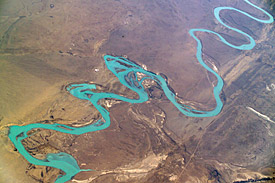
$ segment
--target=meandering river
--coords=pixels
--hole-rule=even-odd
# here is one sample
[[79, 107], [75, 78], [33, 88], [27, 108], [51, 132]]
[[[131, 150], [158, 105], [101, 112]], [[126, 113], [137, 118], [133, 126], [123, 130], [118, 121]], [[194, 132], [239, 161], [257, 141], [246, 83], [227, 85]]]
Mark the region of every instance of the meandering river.
[[[79, 84], [71, 84], [66, 88], [69, 93], [80, 99], [90, 101], [100, 113], [103, 118], [90, 125], [77, 128], [56, 123], [54, 124], [46, 124], [36, 123], [23, 126], [11, 126], [9, 130], [9, 137], [17, 150], [32, 164], [53, 167], [62, 170], [65, 174], [58, 177], [55, 183], [62, 183], [71, 180], [73, 176], [82, 171], [93, 171], [89, 169], [80, 169], [75, 159], [70, 155], [66, 153], [47, 154], [47, 157], [43, 160], [35, 158], [29, 154], [21, 142], [28, 137], [27, 132], [36, 128], [53, 130], [65, 133], [79, 135], [90, 132], [102, 130], [108, 127], [111, 122], [109, 113], [105, 108], [98, 104], [99, 100], [108, 98], [111, 99], [115, 99], [131, 103], [143, 103], [149, 99], [147, 93], [142, 84], [144, 80], [153, 80], [160, 85], [167, 98], [172, 102], [177, 109], [185, 115], [193, 117], [208, 117], [218, 115], [222, 109], [223, 104], [220, 98], [220, 94], [223, 87], [223, 81], [221, 77], [202, 60], [202, 43], [195, 34], [197, 32], [205, 32], [210, 33], [219, 38], [219, 40], [230, 47], [241, 50], [251, 50], [255, 45], [255, 40], [248, 34], [238, 29], [226, 25], [220, 18], [220, 12], [224, 10], [231, 10], [236, 11], [256, 21], [263, 23], [272, 23], [274, 20], [270, 14], [247, 0], [243, 0], [248, 4], [252, 6], [268, 16], [268, 20], [262, 20], [254, 17], [238, 9], [231, 7], [218, 7], [214, 9], [215, 18], [224, 26], [248, 38], [249, 43], [238, 46], [232, 44], [226, 40], [219, 34], [210, 30], [204, 29], [192, 29], [188, 32], [195, 40], [197, 43], [197, 51], [196, 56], [198, 61], [205, 69], [214, 74], [217, 79], [217, 83], [213, 90], [216, 103], [215, 109], [208, 111], [203, 111], [197, 110], [189, 106], [181, 104], [177, 101], [176, 96], [170, 89], [165, 79], [155, 73], [145, 70], [140, 66], [122, 57], [117, 57], [109, 55], [104, 56], [105, 63], [108, 69], [118, 78], [121, 83], [138, 94], [139, 98], [135, 99], [128, 98], [112, 93], [97, 93], [92, 91], [96, 89], [96, 85], [87, 83]], [[140, 72], [144, 77], [141, 79], [137, 79]]]

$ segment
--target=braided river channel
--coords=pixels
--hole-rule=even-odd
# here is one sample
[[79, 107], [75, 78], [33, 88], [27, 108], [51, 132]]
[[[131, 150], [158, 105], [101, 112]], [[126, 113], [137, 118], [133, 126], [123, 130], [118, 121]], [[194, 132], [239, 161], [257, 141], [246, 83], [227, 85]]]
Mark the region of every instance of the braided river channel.
[[[9, 132], [8, 136], [18, 151], [26, 160], [32, 164], [57, 168], [63, 171], [65, 175], [59, 175], [55, 183], [62, 183], [70, 180], [77, 174], [82, 171], [94, 171], [89, 169], [80, 169], [76, 160], [71, 155], [62, 152], [54, 154], [53, 153], [47, 154], [46, 159], [38, 159], [29, 154], [22, 144], [22, 140], [28, 138], [27, 132], [34, 129], [47, 129], [69, 134], [79, 135], [90, 132], [102, 130], [108, 127], [111, 122], [109, 112], [102, 106], [98, 104], [98, 101], [102, 99], [115, 99], [131, 103], [142, 103], [147, 101], [149, 97], [142, 84], [144, 80], [153, 80], [160, 85], [166, 96], [174, 105], [177, 109], [185, 115], [192, 117], [210, 117], [219, 114], [223, 106], [220, 96], [223, 86], [223, 79], [203, 61], [202, 54], [202, 44], [198, 37], [194, 34], [197, 32], [206, 32], [218, 37], [219, 40], [230, 47], [240, 50], [252, 50], [256, 43], [254, 39], [246, 33], [238, 29], [229, 26], [222, 21], [220, 17], [220, 12], [224, 10], [233, 10], [254, 20], [263, 23], [271, 23], [275, 20], [269, 13], [248, 1], [249, 0], [244, 0], [245, 2], [258, 10], [268, 16], [268, 20], [263, 20], [256, 18], [245, 12], [232, 7], [218, 7], [214, 9], [214, 13], [215, 17], [222, 25], [231, 30], [241, 34], [249, 40], [250, 43], [237, 46], [230, 43], [219, 34], [210, 30], [204, 29], [193, 29], [189, 30], [189, 34], [194, 38], [197, 44], [197, 51], [196, 56], [198, 61], [205, 69], [214, 74], [217, 79], [217, 84], [214, 86], [213, 91], [216, 103], [216, 107], [210, 111], [203, 111], [197, 110], [189, 106], [181, 104], [177, 101], [176, 96], [170, 89], [165, 79], [159, 75], [149, 71], [145, 70], [140, 66], [122, 57], [117, 57], [109, 55], [104, 56], [105, 63], [108, 69], [118, 78], [121, 83], [138, 94], [139, 98], [137, 99], [131, 99], [112, 93], [97, 93], [92, 91], [96, 89], [96, 85], [87, 83], [79, 84], [71, 84], [66, 88], [69, 93], [82, 100], [86, 100], [92, 103], [102, 116], [102, 119], [99, 120], [90, 125], [77, 128], [57, 123], [53, 124], [45, 124], [37, 123], [21, 126], [10, 126]], [[142, 79], [138, 79], [138, 74], [142, 73]]]

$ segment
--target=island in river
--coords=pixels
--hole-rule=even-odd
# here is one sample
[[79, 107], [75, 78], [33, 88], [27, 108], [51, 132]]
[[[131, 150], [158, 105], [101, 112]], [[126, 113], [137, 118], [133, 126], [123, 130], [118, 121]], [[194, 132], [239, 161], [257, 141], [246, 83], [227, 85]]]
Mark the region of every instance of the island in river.
[[[214, 12], [217, 20], [228, 28], [237, 26], [233, 31], [245, 34], [249, 42], [241, 36], [232, 37], [235, 33], [230, 31], [226, 34], [211, 24], [207, 25], [208, 29], [191, 29], [190, 34], [197, 42], [197, 58], [202, 67], [192, 60], [192, 49], [187, 50], [181, 54], [171, 46], [175, 42], [176, 49], [192, 45], [192, 40], [183, 41], [182, 47], [172, 36], [164, 45], [148, 51], [139, 49], [143, 46], [159, 45], [159, 40], [146, 40], [136, 37], [144, 30], [139, 28], [156, 19], [141, 16], [131, 20], [133, 24], [129, 25], [129, 17], [133, 17], [133, 13], [127, 11], [126, 22], [111, 32], [108, 37], [94, 42], [95, 37], [83, 39], [83, 43], [79, 43], [75, 40], [70, 44], [67, 52], [60, 50], [53, 56], [48, 55], [55, 52], [54, 48], [33, 47], [21, 49], [14, 47], [15, 38], [25, 33], [12, 28], [26, 18], [39, 18], [39, 14], [48, 14], [47, 3], [37, 9], [36, 15], [21, 16], [12, 23], [2, 38], [1, 45], [4, 72], [2, 78], [12, 78], [9, 74], [15, 70], [17, 75], [27, 78], [28, 83], [22, 83], [17, 87], [32, 90], [34, 94], [26, 97], [13, 93], [13, 83], [6, 86], [2, 96], [9, 95], [15, 96], [9, 105], [3, 105], [3, 120], [2, 135], [8, 134], [16, 146], [16, 140], [29, 156], [29, 158], [45, 164], [31, 162], [26, 171], [28, 175], [37, 180], [45, 182], [59, 181], [72, 179], [73, 172], [68, 178], [66, 173], [71, 171], [80, 172], [79, 164], [84, 171], [73, 178], [74, 183], [84, 178], [89, 182], [176, 182], [200, 180], [201, 181], [224, 182], [271, 176], [272, 142], [273, 131], [270, 126], [273, 121], [272, 113], [268, 112], [274, 109], [268, 96], [273, 93], [272, 71], [268, 63], [273, 52], [263, 47], [272, 45], [265, 35], [272, 34], [272, 25], [262, 30], [245, 27], [239, 27], [234, 18], [243, 14], [261, 23], [271, 23], [274, 19], [266, 12], [269, 17], [257, 18], [261, 10], [248, 1], [244, 1], [244, 6], [255, 6], [250, 15], [238, 9], [238, 5], [234, 4], [235, 9], [217, 6]], [[212, 54], [217, 50], [207, 36], [193, 32], [205, 32], [213, 34], [228, 46], [242, 50], [250, 50], [255, 46], [254, 37], [260, 45], [249, 52], [230, 50], [220, 55]], [[265, 96], [257, 98], [260, 107], [264, 104], [266, 111], [263, 115], [253, 104], [255, 92], [263, 92], [260, 88], [255, 88], [264, 77]], [[122, 57], [105, 56], [106, 67], [96, 64], [104, 52], [113, 52], [137, 59], [140, 66]], [[49, 163], [56, 160], [67, 162], [70, 167], [64, 175], [60, 177], [56, 166]], [[110, 125], [110, 119], [115, 122], [109, 128], [99, 133], [86, 134], [90, 125], [102, 129]], [[161, 53], [156, 54], [156, 50], [162, 50], [167, 45], [171, 55], [168, 62]], [[89, 100], [97, 97], [92, 106], [84, 102], [71, 98], [66, 89], [78, 98]], [[104, 85], [84, 84], [68, 84], [83, 78]], [[185, 36], [178, 32], [180, 16], [171, 28], [179, 38]], [[13, 102], [20, 102], [26, 106], [14, 115]], [[156, 37], [168, 33], [162, 28], [166, 26], [157, 21], [154, 25], [158, 27], [160, 32]], [[222, 21], [219, 12], [224, 9], [235, 10], [240, 14], [221, 13]], [[3, 152], [12, 152], [12, 144], [5, 144]], [[253, 148], [242, 134], [237, 136], [235, 135], [247, 131], [247, 138], [253, 142]], [[92, 53], [84, 45], [91, 41], [93, 46]], [[252, 148], [268, 150], [260, 157], [257, 151]], [[107, 57], [114, 59], [116, 64], [108, 66]], [[172, 58], [182, 58], [183, 55], [187, 56], [179, 62], [172, 63]], [[137, 73], [143, 73], [145, 79], [137, 80]], [[147, 71], [146, 67], [153, 71], [160, 71], [166, 74], [157, 74]], [[16, 125], [6, 120], [19, 118]], [[175, 66], [185, 68], [184, 72], [180, 70], [173, 70]], [[225, 49], [218, 39], [216, 41], [221, 50]], [[203, 23], [196, 23], [197, 17], [193, 17], [195, 24], [204, 27]], [[136, 48], [137, 53], [125, 49], [131, 47]], [[99, 3], [98, 5], [93, 4], [90, 8], [96, 8], [104, 5]], [[118, 100], [134, 103], [142, 103], [133, 105], [123, 103]], [[132, 25], [139, 19], [146, 18], [137, 25]], [[17, 83], [22, 79], [15, 76], [13, 82]], [[3, 180], [11, 179], [10, 175], [3, 175]], [[223, 82], [220, 75], [223, 77], [226, 85], [222, 93]], [[226, 105], [221, 113], [222, 105], [221, 97]], [[22, 175], [22, 183], [30, 180]], [[25, 20], [31, 27], [33, 19]], [[4, 23], [9, 22], [10, 17], [2, 19]], [[85, 36], [84, 30], [75, 36]], [[18, 133], [24, 126], [30, 129]], [[162, 61], [166, 61], [166, 67], [160, 66]], [[28, 97], [32, 99], [30, 104], [25, 101]], [[36, 59], [39, 55], [47, 60]], [[244, 152], [244, 156], [240, 157], [238, 152]], [[262, 53], [267, 53], [267, 58], [263, 58]], [[35, 88], [26, 88], [31, 85], [35, 84]], [[234, 61], [230, 59], [238, 53]], [[246, 94], [246, 90], [250, 92], [252, 86], [253, 92]], [[17, 166], [16, 162], [8, 167]], [[185, 8], [186, 3], [178, 7]], [[73, 133], [77, 128], [80, 133]], [[18, 147], [13, 150], [21, 152]], [[28, 125], [32, 120], [37, 122]], [[67, 135], [58, 132], [69, 132]], [[107, 68], [113, 72], [108, 74]], [[62, 84], [67, 87], [58, 88]], [[167, 22], [172, 23], [168, 16]], [[107, 100], [99, 101], [100, 97]], [[164, 7], [157, 3], [160, 9]], [[195, 2], [193, 8], [198, 8]], [[51, 9], [58, 7], [50, 5]], [[147, 57], [152, 53], [157, 55]], [[73, 92], [80, 87], [79, 92]], [[96, 93], [90, 90], [98, 89]], [[147, 8], [154, 5], [149, 3]], [[117, 75], [118, 81], [112, 74]], [[255, 80], [249, 81], [250, 76]], [[127, 113], [120, 114], [126, 109]], [[50, 40], [45, 40], [50, 45]], [[243, 97], [242, 93], [249, 96]], [[50, 15], [51, 20], [55, 17]], [[100, 120], [103, 115], [104, 121]], [[48, 90], [42, 92], [43, 88]]]

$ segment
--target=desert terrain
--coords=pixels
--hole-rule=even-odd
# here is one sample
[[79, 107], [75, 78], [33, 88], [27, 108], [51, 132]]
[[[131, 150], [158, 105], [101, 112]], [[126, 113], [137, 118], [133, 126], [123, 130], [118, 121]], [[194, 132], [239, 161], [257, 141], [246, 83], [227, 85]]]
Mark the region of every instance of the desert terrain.
[[[101, 1], [91, 0], [1, 0], [0, 5], [0, 143], [0, 182], [23, 183], [41, 182], [46, 183], [54, 182], [62, 172], [58, 169], [30, 164], [16, 149], [8, 137], [9, 126], [36, 123], [59, 123], [76, 127], [88, 125], [100, 118], [100, 114], [91, 103], [74, 97], [65, 89], [69, 84], [91, 82], [100, 85], [102, 91], [115, 93], [131, 98], [137, 97], [135, 93], [122, 85], [106, 66], [102, 57], [107, 54], [126, 57], [144, 67], [148, 70], [166, 77], [169, 85], [181, 100], [202, 110], [212, 110], [216, 106], [212, 90], [217, 79], [198, 63], [196, 57], [196, 43], [188, 33], [191, 28], [202, 28], [216, 31], [233, 44], [240, 45], [246, 43], [247, 39], [241, 35], [227, 29], [216, 20], [213, 14], [213, 8], [221, 6], [229, 6], [237, 8], [262, 19], [266, 18], [262, 13], [240, 0], [195, 0], [191, 1], [165, 0], [152, 1], [106, 0]], [[208, 66], [217, 69], [217, 73], [223, 78], [224, 86], [221, 96], [224, 106], [220, 114], [214, 117], [198, 118], [185, 116], [170, 102], [156, 83], [147, 86], [149, 100], [141, 104], [134, 104], [108, 99], [99, 102], [110, 112], [111, 126], [104, 130], [78, 135], [71, 135], [49, 130], [37, 129], [34, 134], [22, 142], [27, 151], [34, 157], [42, 159], [49, 153], [65, 152], [73, 156], [81, 169], [91, 169], [95, 171], [78, 173], [70, 182], [83, 183], [149, 183], [220, 182], [224, 183], [235, 182], [274, 182], [275, 172], [274, 154], [275, 116], [275, 55], [274, 51], [275, 39], [274, 24], [263, 24], [233, 11], [225, 11], [221, 13], [222, 21], [251, 35], [256, 41], [255, 49], [243, 51], [231, 48], [221, 42], [214, 36], [207, 33], [196, 33], [203, 44], [203, 58]], [[271, 1], [250, 0], [257, 5], [275, 16], [274, 5]]]

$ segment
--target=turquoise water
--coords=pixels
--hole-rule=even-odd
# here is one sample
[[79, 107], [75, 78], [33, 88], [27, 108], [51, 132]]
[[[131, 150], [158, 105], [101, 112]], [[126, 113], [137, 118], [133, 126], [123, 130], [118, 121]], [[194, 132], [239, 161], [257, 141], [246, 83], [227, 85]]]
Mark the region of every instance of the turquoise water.
[[[42, 124], [38, 123], [21, 126], [11, 126], [8, 135], [17, 150], [32, 164], [52, 167], [57, 168], [63, 171], [66, 175], [61, 175], [57, 178], [56, 183], [62, 183], [70, 180], [78, 173], [82, 171], [93, 171], [89, 169], [80, 169], [75, 159], [71, 155], [64, 153], [48, 154], [44, 160], [36, 159], [28, 153], [22, 144], [22, 140], [28, 137], [27, 132], [36, 128], [53, 130], [65, 133], [79, 135], [90, 132], [102, 130], [108, 127], [111, 124], [109, 112], [97, 102], [100, 100], [108, 98], [111, 99], [116, 99], [131, 103], [142, 103], [148, 100], [148, 96], [142, 84], [144, 80], [148, 79], [156, 81], [160, 85], [168, 99], [185, 115], [193, 117], [209, 117], [219, 114], [223, 106], [223, 104], [219, 96], [223, 87], [223, 81], [221, 77], [209, 67], [204, 62], [202, 58], [202, 44], [195, 34], [197, 32], [205, 32], [213, 34], [218, 37], [220, 41], [233, 48], [241, 50], [251, 50], [255, 45], [255, 40], [249, 35], [238, 29], [226, 25], [220, 18], [220, 11], [225, 10], [234, 10], [255, 20], [262, 23], [272, 23], [274, 20], [272, 16], [267, 12], [246, 0], [244, 0], [245, 2], [266, 14], [269, 19], [263, 20], [258, 19], [240, 10], [230, 7], [221, 7], [215, 8], [214, 13], [215, 17], [221, 24], [230, 29], [247, 37], [250, 42], [239, 46], [234, 45], [230, 43], [217, 33], [206, 29], [190, 29], [189, 34], [197, 41], [197, 51], [196, 56], [199, 62], [203, 67], [216, 76], [217, 80], [217, 85], [213, 88], [213, 92], [216, 102], [216, 106], [214, 110], [208, 111], [203, 111], [197, 110], [189, 106], [178, 103], [175, 95], [169, 88], [164, 78], [154, 73], [145, 70], [138, 65], [122, 57], [116, 57], [109, 55], [104, 56], [105, 63], [110, 71], [118, 78], [121, 83], [138, 94], [140, 98], [136, 99], [127, 98], [113, 93], [97, 93], [92, 90], [96, 90], [96, 85], [87, 83], [79, 84], [71, 84], [66, 88], [69, 93], [80, 99], [90, 101], [101, 114], [102, 118], [95, 123], [84, 127], [76, 128], [60, 124]], [[138, 81], [137, 73], [142, 73], [147, 76]]]

